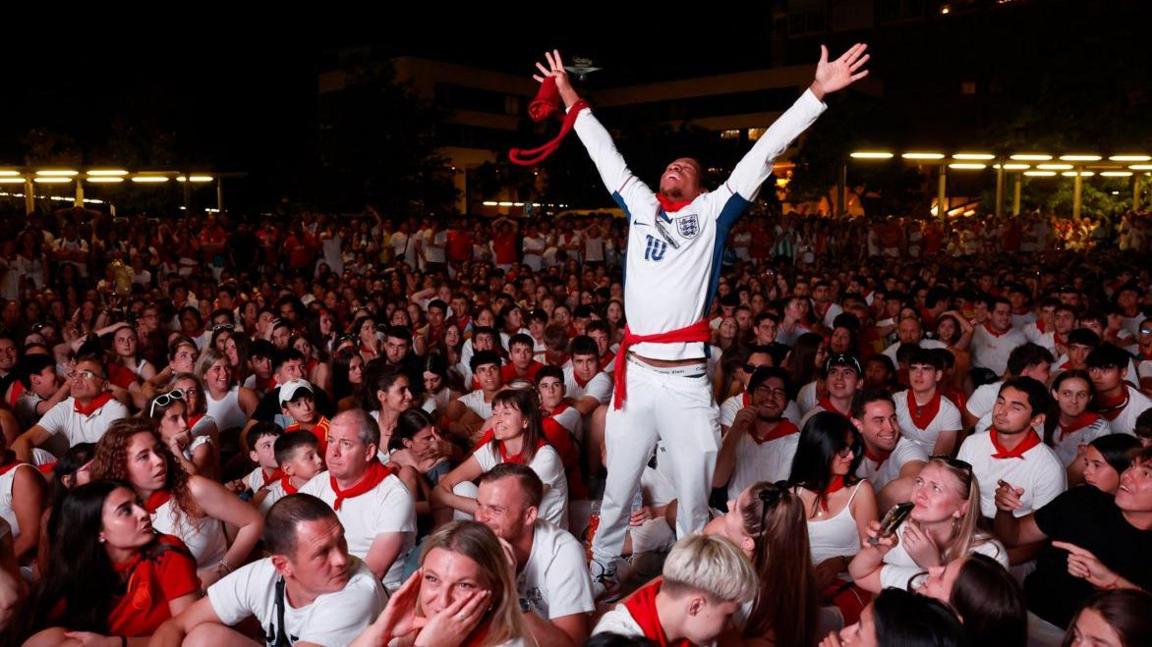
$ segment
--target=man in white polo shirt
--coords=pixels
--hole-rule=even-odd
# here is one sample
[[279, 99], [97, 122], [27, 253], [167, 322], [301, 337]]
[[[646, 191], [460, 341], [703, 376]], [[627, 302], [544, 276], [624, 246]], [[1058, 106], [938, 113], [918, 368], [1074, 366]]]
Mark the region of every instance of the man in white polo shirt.
[[1113, 433], [1133, 434], [1137, 417], [1146, 410], [1152, 407], [1152, 401], [1137, 389], [1126, 382], [1130, 375], [1128, 367], [1132, 358], [1126, 351], [1110, 343], [1104, 343], [1091, 351], [1086, 360], [1087, 368], [1095, 390], [1095, 401], [1092, 408], [1109, 422]]
[[103, 363], [96, 357], [89, 356], [77, 361], [73, 372], [70, 377], [70, 396], [47, 411], [39, 421], [13, 442], [12, 449], [18, 459], [32, 463], [33, 449], [48, 444], [53, 453], [61, 453], [80, 443], [97, 443], [111, 423], [129, 415], [127, 408], [112, 397]]
[[416, 528], [414, 499], [397, 475], [376, 458], [381, 436], [376, 422], [362, 409], [353, 409], [334, 416], [329, 426], [325, 463], [328, 469], [315, 477], [301, 488], [300, 492], [318, 497], [334, 509], [345, 530], [349, 552], [363, 560], [389, 591], [394, 590], [402, 583], [403, 557], [413, 547]]
[[1005, 298], [989, 298], [989, 316], [987, 321], [976, 327], [973, 333], [971, 344], [973, 355], [973, 366], [987, 369], [998, 375], [1002, 375], [1006, 372], [1008, 358], [1013, 349], [1027, 342], [1024, 333], [1011, 327], [1011, 305]]
[[[1008, 359], [1005, 378], [1020, 377], [1031, 377], [1044, 384], [1048, 384], [1054, 359], [1051, 353], [1045, 348], [1037, 344], [1029, 342], [1022, 345], [1013, 350]], [[976, 433], [984, 432], [991, 424], [991, 416], [993, 408], [1004, 380], [982, 385], [974, 390], [966, 404], [962, 416], [965, 430], [975, 426]]]
[[571, 362], [564, 370], [566, 396], [581, 413], [586, 418], [600, 406], [607, 404], [612, 394], [612, 377], [600, 369], [599, 347], [591, 337], [582, 335], [573, 338], [570, 346]]
[[799, 427], [782, 416], [788, 401], [789, 378], [785, 370], [773, 367], [761, 367], [754, 371], [748, 385], [749, 404], [738, 412], [722, 442], [717, 458], [712, 483], [713, 488], [728, 488], [728, 499], [733, 500], [749, 485], [764, 480], [773, 482], [788, 479], [799, 438]]
[[205, 596], [177, 616], [168, 620], [157, 629], [149, 644], [158, 647], [200, 646], [207, 647], [258, 643], [230, 627], [251, 616], [259, 621], [268, 645], [304, 644], [333, 646], [349, 644], [372, 622], [385, 606], [385, 594], [377, 578], [362, 561], [349, 554], [341, 524], [329, 506], [312, 496], [294, 493], [278, 501], [270, 510], [265, 523], [264, 536], [265, 548], [271, 556], [244, 566], [212, 585]]
[[962, 424], [959, 410], [953, 402], [942, 394], [939, 383], [943, 376], [943, 359], [937, 352], [915, 347], [909, 355], [909, 389], [896, 393], [894, 399], [901, 435], [915, 442], [930, 455], [953, 455]]
[[526, 626], [539, 645], [582, 645], [589, 633], [590, 614], [595, 608], [583, 547], [571, 534], [538, 516], [544, 484], [532, 469], [522, 464], [502, 463], [480, 476], [475, 519], [492, 529], [495, 534], [511, 546], [517, 565], [517, 588]]
[[1066, 490], [1066, 474], [1062, 463], [1054, 451], [1042, 442], [1040, 432], [1053, 400], [1046, 386], [1033, 378], [1019, 377], [1006, 381], [1001, 388], [993, 413], [993, 424], [988, 433], [969, 436], [960, 447], [958, 458], [971, 464], [981, 491], [981, 511], [984, 517], [993, 518], [996, 513], [995, 500], [997, 488], [1004, 484], [1015, 489], [1022, 504], [1015, 512], [1016, 516], [1024, 516], [1041, 507]]
[[929, 455], [925, 449], [915, 442], [902, 436], [892, 395], [884, 389], [867, 389], [857, 394], [853, 401], [852, 422], [860, 432], [864, 447], [864, 457], [857, 470], [857, 477], [869, 479], [877, 495], [879, 508], [886, 510], [896, 503], [909, 500], [914, 480], [926, 463]]

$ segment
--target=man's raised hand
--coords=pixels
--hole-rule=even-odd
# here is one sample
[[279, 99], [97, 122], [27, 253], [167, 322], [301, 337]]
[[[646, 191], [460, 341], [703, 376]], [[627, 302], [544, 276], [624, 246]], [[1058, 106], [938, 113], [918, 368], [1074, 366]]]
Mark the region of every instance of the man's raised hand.
[[823, 100], [826, 95], [838, 91], [867, 76], [868, 71], [862, 67], [871, 57], [866, 53], [867, 45], [862, 43], [857, 43], [847, 50], [844, 54], [834, 61], [829, 61], [829, 54], [826, 46], [821, 45], [821, 54], [811, 89], [818, 99]]

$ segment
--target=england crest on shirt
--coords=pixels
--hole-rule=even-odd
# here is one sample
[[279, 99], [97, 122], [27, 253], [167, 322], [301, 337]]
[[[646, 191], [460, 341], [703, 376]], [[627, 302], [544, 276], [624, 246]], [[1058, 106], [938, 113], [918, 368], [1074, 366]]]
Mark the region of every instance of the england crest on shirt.
[[694, 238], [699, 232], [699, 223], [697, 214], [690, 214], [676, 219], [678, 233], [685, 238]]

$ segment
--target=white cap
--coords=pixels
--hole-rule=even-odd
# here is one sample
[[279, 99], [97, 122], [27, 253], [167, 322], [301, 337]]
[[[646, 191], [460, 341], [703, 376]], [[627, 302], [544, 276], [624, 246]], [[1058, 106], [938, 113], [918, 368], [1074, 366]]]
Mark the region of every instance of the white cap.
[[299, 395], [302, 390], [307, 391], [310, 395], [314, 395], [314, 389], [309, 381], [301, 379], [294, 379], [286, 382], [280, 386], [279, 395], [279, 401], [281, 406], [291, 401]]

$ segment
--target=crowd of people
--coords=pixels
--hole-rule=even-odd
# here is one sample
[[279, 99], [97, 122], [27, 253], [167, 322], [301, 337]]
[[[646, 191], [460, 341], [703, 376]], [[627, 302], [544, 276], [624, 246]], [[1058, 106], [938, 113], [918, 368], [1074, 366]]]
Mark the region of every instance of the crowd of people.
[[812, 87], [759, 141], [725, 184], [704, 191], [695, 159], [672, 161], [655, 192], [631, 175], [603, 129], [571, 86], [557, 52], [539, 66], [539, 81], [555, 85], [580, 138], [627, 218], [393, 220], [370, 209], [351, 218], [305, 212], [253, 224], [221, 213], [165, 221], [70, 211], [6, 218], [0, 252], [0, 443], [0, 640], [15, 645], [662, 645], [1152, 645], [1152, 274], [1141, 261], [1143, 216], [1127, 214], [1089, 247], [1058, 244], [1061, 218], [817, 221], [746, 215], [776, 156], [821, 114], [824, 96], [860, 78], [868, 54], [858, 45], [834, 61], [822, 56]]

